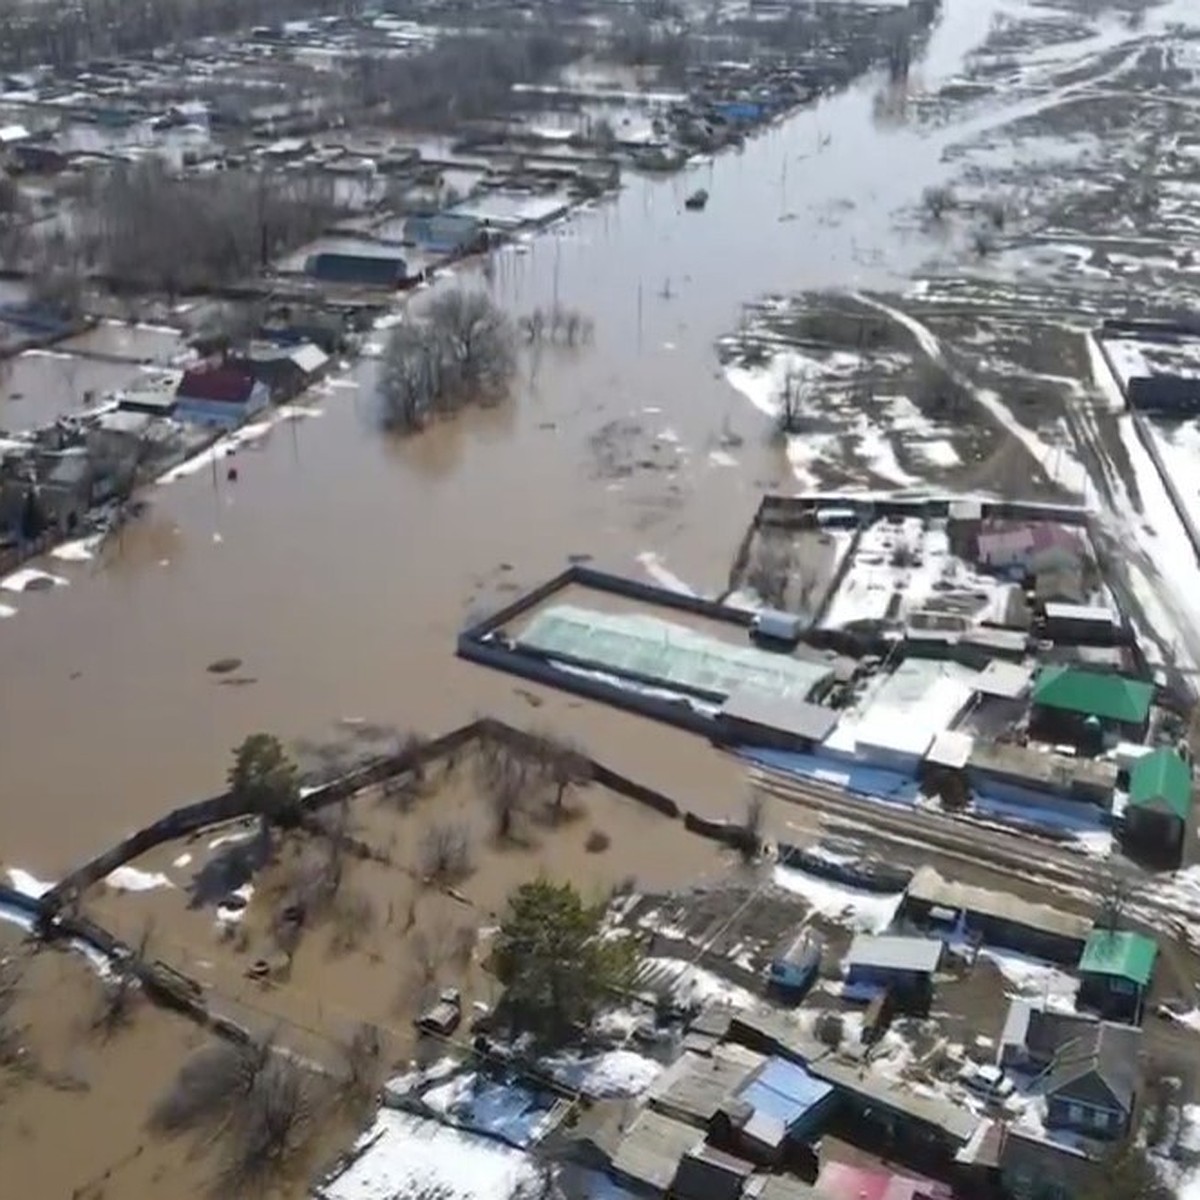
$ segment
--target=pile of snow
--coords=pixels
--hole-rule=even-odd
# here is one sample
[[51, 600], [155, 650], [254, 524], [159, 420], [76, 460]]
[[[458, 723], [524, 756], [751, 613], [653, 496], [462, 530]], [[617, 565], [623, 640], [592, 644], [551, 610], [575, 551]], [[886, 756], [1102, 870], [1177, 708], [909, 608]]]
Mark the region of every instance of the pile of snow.
[[665, 993], [677, 1005], [687, 1008], [700, 1008], [710, 1004], [723, 1004], [733, 1008], [750, 1009], [757, 1005], [758, 999], [754, 994], [721, 978], [711, 971], [681, 959], [665, 957], [650, 957], [645, 960], [638, 974], [637, 987], [640, 991], [651, 993]]
[[63, 543], [50, 551], [51, 556], [62, 561], [77, 562], [83, 562], [92, 560], [103, 541], [105, 535], [101, 533]]
[[323, 1200], [389, 1200], [410, 1195], [435, 1194], [442, 1200], [511, 1200], [521, 1188], [535, 1187], [540, 1173], [526, 1154], [495, 1141], [400, 1112], [382, 1108], [370, 1129], [358, 1140], [355, 1158], [345, 1170], [316, 1190]]
[[792, 867], [777, 866], [774, 871], [774, 881], [777, 886], [804, 897], [814, 911], [829, 919], [859, 932], [879, 933], [891, 926], [904, 893], [875, 893], [857, 889], [812, 875]]
[[170, 888], [174, 886], [171, 880], [162, 872], [146, 872], [129, 865], [123, 865], [115, 869], [105, 877], [106, 885], [117, 890], [133, 892], [147, 891], [162, 887]]
[[629, 1050], [619, 1049], [589, 1057], [561, 1056], [541, 1064], [556, 1080], [593, 1099], [638, 1096], [663, 1070], [660, 1063]]

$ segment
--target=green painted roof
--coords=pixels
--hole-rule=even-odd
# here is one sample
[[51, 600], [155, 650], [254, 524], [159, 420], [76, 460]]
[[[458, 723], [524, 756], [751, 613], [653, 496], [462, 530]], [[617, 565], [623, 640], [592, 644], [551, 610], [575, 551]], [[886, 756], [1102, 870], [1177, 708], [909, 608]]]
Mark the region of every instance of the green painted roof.
[[1192, 800], [1192, 771], [1175, 750], [1160, 748], [1138, 760], [1131, 771], [1129, 804], [1133, 806], [1160, 809], [1167, 811], [1186, 821], [1190, 811]]
[[1157, 945], [1153, 939], [1128, 931], [1113, 931], [1106, 929], [1096, 929], [1089, 935], [1078, 969], [1082, 973], [1122, 977], [1142, 986], [1149, 984], [1157, 952]]
[[1114, 674], [1086, 671], [1062, 665], [1046, 666], [1040, 673], [1032, 693], [1034, 704], [1132, 724], [1141, 724], [1148, 716], [1154, 688], [1151, 684]]

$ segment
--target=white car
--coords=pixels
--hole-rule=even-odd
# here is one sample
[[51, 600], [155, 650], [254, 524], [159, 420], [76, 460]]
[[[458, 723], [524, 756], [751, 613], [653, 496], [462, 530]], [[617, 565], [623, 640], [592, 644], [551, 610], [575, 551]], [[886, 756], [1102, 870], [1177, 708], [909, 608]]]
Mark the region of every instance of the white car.
[[986, 1101], [993, 1103], [1002, 1103], [1012, 1095], [1015, 1089], [1013, 1081], [1006, 1076], [998, 1066], [967, 1063], [959, 1070], [958, 1079], [961, 1084]]

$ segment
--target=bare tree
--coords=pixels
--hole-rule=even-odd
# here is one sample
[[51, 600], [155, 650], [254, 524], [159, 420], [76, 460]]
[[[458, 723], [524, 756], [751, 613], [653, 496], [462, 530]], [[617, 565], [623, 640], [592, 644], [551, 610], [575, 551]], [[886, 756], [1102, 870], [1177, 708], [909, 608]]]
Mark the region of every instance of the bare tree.
[[765, 816], [765, 795], [759, 788], [752, 788], [747, 799], [745, 815], [738, 842], [738, 850], [745, 862], [752, 862], [758, 855], [762, 846], [762, 833]]
[[505, 394], [516, 372], [515, 334], [511, 323], [486, 292], [456, 289], [439, 295], [429, 305], [426, 320], [437, 342], [442, 348], [442, 359], [447, 388], [467, 399], [488, 399]]
[[355, 1108], [361, 1108], [370, 1104], [381, 1087], [385, 1063], [382, 1059], [382, 1038], [379, 1028], [371, 1024], [363, 1023], [356, 1026], [350, 1036], [338, 1044], [344, 1068], [341, 1092], [343, 1100]]
[[184, 1063], [169, 1089], [155, 1104], [150, 1115], [150, 1127], [164, 1133], [173, 1134], [189, 1131], [207, 1131], [226, 1123], [253, 1089], [275, 1052], [273, 1037], [265, 1037], [245, 1042], [219, 1041], [208, 1044], [197, 1051]]
[[426, 829], [419, 848], [418, 871], [427, 881], [443, 886], [457, 882], [469, 875], [473, 866], [470, 828], [462, 821], [443, 820], [433, 823]]
[[933, 185], [925, 189], [922, 196], [922, 202], [925, 209], [935, 221], [940, 221], [948, 211], [956, 206], [956, 198], [954, 192], [949, 186], [941, 185]]
[[360, 890], [348, 889], [342, 891], [335, 900], [331, 910], [333, 929], [330, 949], [333, 954], [344, 954], [356, 950], [365, 938], [373, 932], [378, 923], [378, 911], [370, 896]]
[[786, 595], [793, 568], [793, 553], [790, 545], [777, 539], [761, 538], [753, 551], [745, 578], [746, 583], [761, 599], [768, 606], [779, 609], [786, 608]]
[[15, 959], [1, 959], [0, 964], [0, 1066], [10, 1065], [19, 1060], [23, 1052], [22, 1032], [15, 1022], [15, 1008], [20, 995], [21, 971]]
[[798, 372], [789, 370], [786, 376], [780, 399], [780, 411], [777, 419], [779, 431], [784, 434], [801, 433], [803, 426], [803, 376]]
[[494, 818], [496, 837], [503, 842], [513, 839], [518, 818], [528, 808], [532, 792], [545, 778], [539, 763], [500, 738], [482, 740], [478, 749], [477, 765], [478, 783]]
[[395, 328], [386, 346], [379, 385], [385, 427], [400, 432], [413, 432], [422, 429], [437, 406], [441, 383], [439, 351], [427, 328], [421, 324], [402, 323]]

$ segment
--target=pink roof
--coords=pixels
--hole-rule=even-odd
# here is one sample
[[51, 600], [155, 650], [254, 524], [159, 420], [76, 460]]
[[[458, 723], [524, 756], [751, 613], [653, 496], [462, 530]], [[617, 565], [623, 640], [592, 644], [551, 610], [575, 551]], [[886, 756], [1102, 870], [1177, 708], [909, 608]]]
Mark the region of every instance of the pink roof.
[[255, 384], [254, 376], [245, 368], [223, 364], [197, 366], [186, 371], [177, 389], [177, 397], [240, 404], [248, 400]]
[[822, 1166], [817, 1183], [817, 1193], [824, 1200], [954, 1200], [953, 1191], [947, 1185], [915, 1175], [895, 1173], [883, 1167], [864, 1168], [841, 1162], [831, 1161]]

